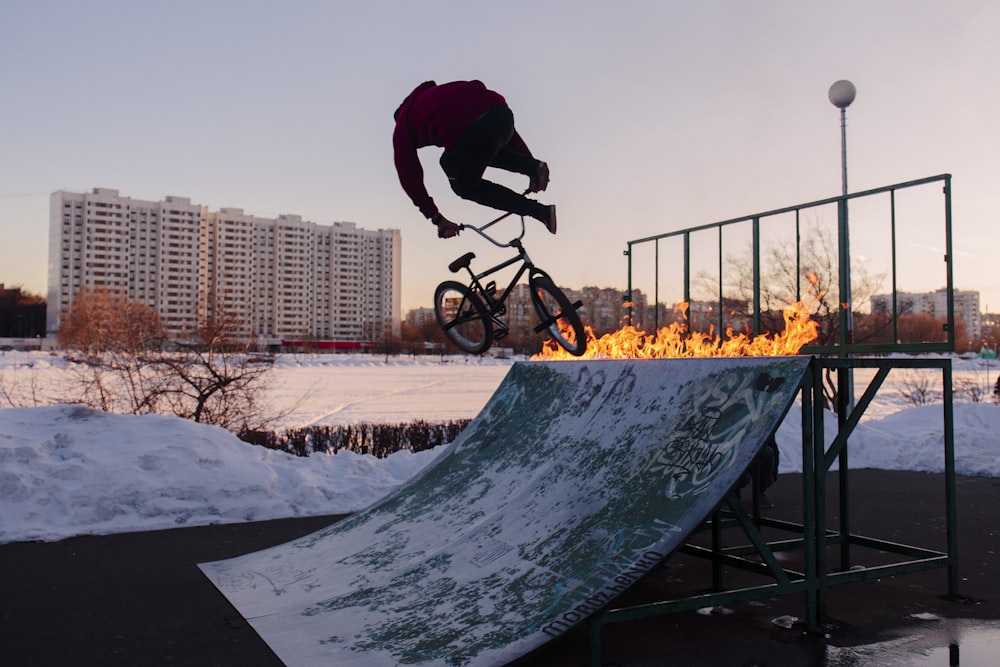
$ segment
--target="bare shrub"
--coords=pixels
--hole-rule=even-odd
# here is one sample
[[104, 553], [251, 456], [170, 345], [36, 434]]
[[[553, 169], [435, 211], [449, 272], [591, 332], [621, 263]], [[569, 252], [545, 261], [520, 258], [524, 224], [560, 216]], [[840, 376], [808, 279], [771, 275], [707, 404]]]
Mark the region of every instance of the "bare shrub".
[[50, 403], [44, 395], [41, 383], [37, 375], [33, 373], [29, 373], [26, 380], [16, 372], [16, 367], [15, 372], [10, 374], [0, 374], [0, 407], [31, 407]]
[[281, 433], [272, 431], [247, 429], [239, 432], [238, 437], [246, 442], [302, 456], [318, 453], [332, 454], [344, 450], [384, 458], [398, 451], [407, 450], [418, 452], [452, 442], [471, 420], [464, 419], [438, 423], [432, 423], [421, 420], [408, 423], [393, 424], [364, 422], [334, 426], [315, 426], [299, 429], [291, 429]]
[[202, 423], [217, 425], [232, 431], [264, 429], [295, 408], [290, 406], [282, 414], [272, 413], [261, 403], [273, 365], [273, 357], [257, 354], [253, 342], [239, 339], [240, 323], [236, 318], [224, 316], [205, 323], [183, 342], [169, 341], [156, 314], [146, 307], [105, 291], [80, 291], [59, 332], [59, 340], [71, 349], [71, 384], [57, 400], [83, 404], [106, 412], [140, 414], [155, 413], [170, 414]]
[[956, 397], [964, 397], [974, 403], [978, 403], [985, 402], [990, 396], [990, 389], [986, 387], [980, 382], [973, 379], [959, 378], [953, 379], [953, 392]]
[[935, 374], [917, 369], [905, 369], [900, 371], [900, 377], [898, 384], [900, 395], [914, 405], [925, 405], [941, 398], [940, 392], [932, 389], [932, 381], [936, 378]]

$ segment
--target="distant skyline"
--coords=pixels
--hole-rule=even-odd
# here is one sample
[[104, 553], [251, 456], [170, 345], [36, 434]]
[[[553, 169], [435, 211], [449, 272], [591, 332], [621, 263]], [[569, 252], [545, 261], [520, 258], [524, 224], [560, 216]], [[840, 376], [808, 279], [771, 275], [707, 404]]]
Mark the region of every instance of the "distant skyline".
[[[13, 1], [0, 6], [0, 81], [4, 99], [0, 143], [0, 283], [45, 293], [50, 192], [110, 187], [129, 197], [156, 200], [175, 194], [212, 208], [235, 207], [263, 217], [288, 213], [322, 224], [346, 220], [366, 229], [397, 228], [403, 233], [403, 310], [430, 305], [435, 284], [450, 277], [446, 263], [470, 249], [485, 262], [499, 254], [470, 233], [442, 242], [398, 186], [391, 155], [392, 110], [421, 81], [479, 78], [506, 97], [528, 146], [552, 168], [552, 186], [538, 198], [559, 207], [559, 234], [551, 236], [530, 219], [526, 244], [534, 260], [567, 288], [626, 286], [624, 249], [628, 240], [840, 194], [839, 111], [826, 99], [830, 84], [848, 78], [858, 89], [848, 113], [848, 181], [852, 192], [943, 173], [952, 173], [956, 289], [980, 291], [982, 309], [1000, 310], [997, 224], [1000, 220], [1000, 88], [995, 68], [1000, 59], [1000, 5], [986, 0], [939, 4], [923, 0], [854, 1], [819, 6], [788, 0], [680, 2], [507, 1], [502, 13], [479, 3], [433, 0], [417, 3], [174, 1], [77, 3], [66, 0]], [[457, 199], [443, 181], [434, 148], [421, 151], [428, 188], [449, 219], [476, 223], [495, 214]], [[922, 284], [922, 262], [940, 258], [941, 248], [922, 239], [906, 252], [907, 291], [931, 291], [944, 285], [938, 279]], [[497, 179], [519, 187], [523, 179], [502, 175]], [[868, 256], [876, 268], [889, 260]]]

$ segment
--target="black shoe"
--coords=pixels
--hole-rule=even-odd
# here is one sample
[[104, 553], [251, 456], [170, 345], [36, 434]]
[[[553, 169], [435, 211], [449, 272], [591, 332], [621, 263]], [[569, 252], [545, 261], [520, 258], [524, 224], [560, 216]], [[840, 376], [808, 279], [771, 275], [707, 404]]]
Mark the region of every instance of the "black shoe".
[[759, 497], [759, 504], [760, 508], [765, 509], [770, 509], [774, 508], [774, 505], [762, 491]]
[[543, 191], [546, 189], [549, 182], [549, 169], [546, 163], [542, 161], [539, 161], [535, 174], [530, 177], [530, 192], [536, 192]]
[[556, 205], [547, 205], [547, 218], [542, 221], [551, 234], [556, 234], [557, 228]]

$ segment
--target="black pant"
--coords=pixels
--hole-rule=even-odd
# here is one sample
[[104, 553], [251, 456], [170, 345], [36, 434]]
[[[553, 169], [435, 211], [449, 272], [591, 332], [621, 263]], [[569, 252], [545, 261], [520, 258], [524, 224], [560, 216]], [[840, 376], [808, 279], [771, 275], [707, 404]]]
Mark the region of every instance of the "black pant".
[[461, 197], [483, 205], [517, 214], [538, 217], [546, 217], [546, 207], [541, 204], [503, 186], [483, 179], [485, 169], [491, 166], [531, 177], [537, 172], [539, 161], [513, 149], [508, 145], [514, 133], [514, 119], [511, 110], [505, 105], [500, 105], [489, 110], [470, 125], [452, 147], [444, 151], [440, 159], [440, 165], [447, 176], [454, 192]]

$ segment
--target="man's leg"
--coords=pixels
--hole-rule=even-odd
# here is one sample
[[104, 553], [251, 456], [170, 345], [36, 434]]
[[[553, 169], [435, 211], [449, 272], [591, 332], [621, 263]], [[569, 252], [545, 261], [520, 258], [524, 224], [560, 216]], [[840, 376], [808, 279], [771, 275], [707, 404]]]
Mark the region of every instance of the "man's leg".
[[467, 129], [456, 144], [442, 154], [440, 162], [454, 192], [461, 197], [489, 207], [518, 214], [544, 219], [549, 215], [547, 206], [530, 199], [503, 186], [483, 179], [486, 167], [492, 166], [528, 175], [537, 168], [538, 160], [516, 152], [506, 147], [514, 132], [513, 116], [508, 107], [498, 106], [486, 113]]

